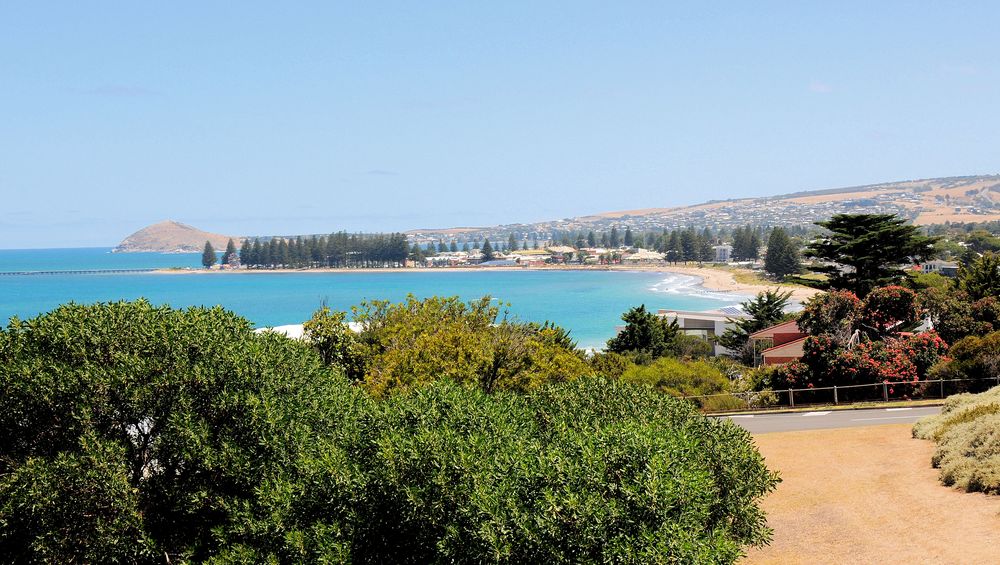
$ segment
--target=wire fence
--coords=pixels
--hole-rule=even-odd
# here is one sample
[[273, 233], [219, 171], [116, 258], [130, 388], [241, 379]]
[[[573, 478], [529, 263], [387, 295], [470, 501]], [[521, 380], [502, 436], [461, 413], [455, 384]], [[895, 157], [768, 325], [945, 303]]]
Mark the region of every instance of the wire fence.
[[865, 403], [886, 403], [895, 401], [929, 399], [943, 399], [954, 394], [966, 392], [981, 392], [991, 387], [1000, 385], [1000, 376], [985, 378], [945, 379], [934, 379], [911, 382], [890, 382], [823, 387], [795, 388], [759, 391], [736, 392], [682, 397], [696, 403], [704, 410], [716, 412], [743, 410], [750, 408], [799, 407], [818, 405], [835, 405]]

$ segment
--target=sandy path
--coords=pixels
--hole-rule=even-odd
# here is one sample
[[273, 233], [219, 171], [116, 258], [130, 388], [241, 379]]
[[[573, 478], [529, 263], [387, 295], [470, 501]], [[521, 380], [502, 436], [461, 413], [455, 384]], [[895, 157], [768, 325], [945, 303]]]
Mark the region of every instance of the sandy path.
[[909, 423], [857, 428], [791, 432], [756, 435], [755, 440], [770, 468], [780, 470], [784, 482], [763, 503], [776, 536], [770, 547], [752, 551], [742, 563], [754, 564], [771, 563], [962, 563], [975, 564], [1000, 563], [1000, 498], [974, 493], [966, 493], [942, 486], [937, 480], [937, 471], [929, 465], [934, 446], [930, 441], [911, 439]]

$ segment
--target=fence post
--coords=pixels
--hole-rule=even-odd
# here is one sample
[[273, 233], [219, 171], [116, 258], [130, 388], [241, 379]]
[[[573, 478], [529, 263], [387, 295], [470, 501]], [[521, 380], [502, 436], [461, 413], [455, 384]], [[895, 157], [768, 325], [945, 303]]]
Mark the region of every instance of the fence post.
[[944, 384], [944, 380], [942, 377], [940, 380], [940, 396], [943, 400], [945, 397]]
[[834, 404], [837, 405], [839, 404], [838, 397], [837, 387], [835, 384], [833, 387], [833, 392]]
[[888, 388], [887, 383], [883, 382], [883, 397], [885, 402], [888, 402]]
[[793, 391], [790, 387], [790, 389], [788, 389], [789, 401], [790, 407], [794, 407], [794, 402]]

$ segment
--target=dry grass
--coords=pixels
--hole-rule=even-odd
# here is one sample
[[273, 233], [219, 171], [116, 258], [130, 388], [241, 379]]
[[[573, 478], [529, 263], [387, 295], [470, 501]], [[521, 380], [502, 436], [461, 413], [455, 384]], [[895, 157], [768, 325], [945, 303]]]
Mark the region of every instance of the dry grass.
[[909, 424], [766, 434], [754, 437], [770, 468], [780, 471], [783, 480], [776, 492], [765, 499], [763, 504], [776, 537], [770, 547], [751, 551], [744, 563], [996, 563], [1000, 552], [1000, 499], [977, 493], [967, 493], [941, 486], [928, 462], [934, 447], [932, 443], [911, 438]]
[[934, 440], [939, 444], [932, 457], [933, 466], [940, 469], [940, 479], [946, 485], [953, 485], [971, 491], [980, 491], [995, 494], [1000, 493], [1000, 387], [996, 387], [979, 395], [964, 394], [953, 397], [944, 405], [941, 414], [923, 419], [915, 424], [912, 432], [915, 437]]

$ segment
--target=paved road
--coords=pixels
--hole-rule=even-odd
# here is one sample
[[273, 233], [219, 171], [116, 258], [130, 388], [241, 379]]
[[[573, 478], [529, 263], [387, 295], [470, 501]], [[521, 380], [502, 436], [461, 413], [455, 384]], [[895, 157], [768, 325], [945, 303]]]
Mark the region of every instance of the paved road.
[[939, 413], [939, 406], [926, 407], [823, 411], [725, 416], [754, 434], [762, 433], [864, 426], [899, 423], [912, 423], [925, 416]]

